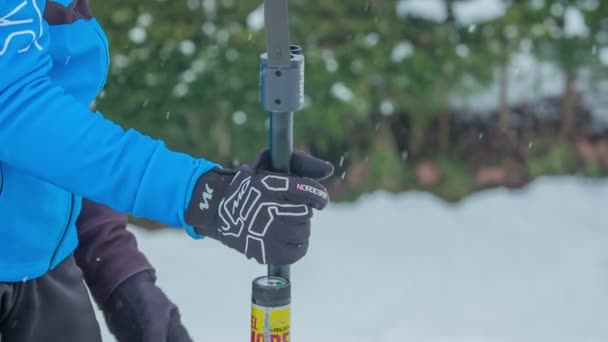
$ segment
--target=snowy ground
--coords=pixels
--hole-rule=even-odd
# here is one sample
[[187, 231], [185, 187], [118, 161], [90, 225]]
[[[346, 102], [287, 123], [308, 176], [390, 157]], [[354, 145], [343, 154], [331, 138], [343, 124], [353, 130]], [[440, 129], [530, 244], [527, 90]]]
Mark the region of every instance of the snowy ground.
[[[395, 196], [384, 194], [371, 195], [354, 204], [336, 205], [315, 217], [312, 246], [308, 257], [293, 268], [293, 342], [499, 342], [515, 341], [554, 342], [591, 342], [608, 341], [608, 208], [608, 181], [586, 181], [575, 178], [541, 179], [522, 191], [493, 190], [478, 194], [455, 206], [450, 206], [427, 194], [411, 193]], [[180, 307], [186, 324], [196, 341], [248, 342], [250, 280], [264, 272], [264, 268], [242, 260], [240, 256], [211, 241], [194, 241], [179, 232], [146, 233], [136, 230], [142, 248], [157, 266], [161, 285]]]

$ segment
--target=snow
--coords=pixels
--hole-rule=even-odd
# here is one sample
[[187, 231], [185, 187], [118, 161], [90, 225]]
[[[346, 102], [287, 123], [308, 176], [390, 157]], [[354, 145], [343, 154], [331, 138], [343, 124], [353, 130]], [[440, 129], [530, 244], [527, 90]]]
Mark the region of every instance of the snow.
[[571, 6], [567, 8], [564, 18], [565, 20], [565, 27], [564, 29], [566, 37], [576, 37], [587, 38], [589, 35], [589, 29], [585, 21], [583, 13], [575, 7]]
[[563, 14], [565, 9], [563, 4], [558, 2], [556, 2], [552, 4], [550, 8], [551, 15], [552, 15], [555, 17], [561, 17]]
[[[563, 72], [555, 64], [539, 60], [531, 54], [526, 52], [514, 52], [508, 71], [509, 76], [508, 97], [508, 104], [515, 105], [526, 103], [534, 103], [541, 99], [551, 97], [561, 97], [565, 81]], [[583, 103], [590, 109], [595, 127], [600, 130], [608, 127], [608, 108], [606, 104], [608, 100], [608, 83], [593, 80], [589, 70], [582, 69], [575, 87], [583, 96]], [[499, 84], [497, 80], [489, 86], [468, 96], [463, 96], [456, 94], [449, 99], [453, 108], [470, 110], [466, 115], [475, 116], [491, 115], [491, 110], [498, 108]], [[538, 117], [543, 115], [537, 112]]]
[[153, 20], [153, 16], [149, 13], [148, 12], [144, 12], [139, 15], [137, 19], [137, 24], [140, 26], [144, 27], [148, 27], [152, 24]]
[[203, 0], [202, 3], [203, 8], [207, 14], [213, 14], [215, 13], [217, 9], [217, 5], [216, 0]]
[[247, 16], [247, 25], [249, 29], [250, 30], [256, 32], [260, 31], [264, 28], [265, 22], [264, 9], [263, 4], [259, 6]]
[[457, 2], [454, 5], [454, 14], [457, 20], [461, 25], [466, 26], [480, 23], [498, 18], [504, 15], [508, 7], [507, 3], [502, 0], [469, 0], [471, 1]]
[[[572, 177], [541, 178], [524, 190], [514, 191], [496, 189], [479, 193], [456, 205], [448, 205], [430, 194], [415, 192], [393, 195], [380, 192], [368, 195], [353, 204], [334, 204], [314, 217], [311, 249], [308, 256], [293, 268], [293, 341], [336, 342], [586, 342], [608, 340], [608, 326], [604, 323], [608, 310], [608, 232], [605, 213], [608, 196], [608, 181], [593, 181]], [[185, 322], [195, 341], [248, 341], [250, 285], [252, 279], [264, 274], [265, 269], [211, 240], [195, 241], [180, 231], [147, 232], [131, 227], [138, 237], [139, 245], [157, 267], [160, 285], [179, 306]], [[105, 341], [113, 341], [104, 329]]]
[[343, 102], [350, 102], [354, 99], [354, 95], [352, 91], [343, 83], [341, 82], [336, 82], [331, 88], [331, 94], [337, 99], [342, 101]]
[[339, 68], [339, 64], [332, 50], [326, 49], [322, 51], [322, 57], [325, 64], [326, 70], [331, 73], [332, 73], [336, 72]]
[[433, 21], [442, 22], [447, 19], [447, 13], [444, 1], [440, 0], [401, 0], [397, 2], [397, 12], [399, 16], [411, 16]]
[[[507, 6], [504, 1], [498, 0], [470, 0], [462, 3], [458, 2], [454, 4], [454, 13], [456, 20], [460, 25], [467, 26], [491, 20], [500, 17], [506, 12]], [[397, 2], [397, 12], [399, 16], [411, 16], [438, 22], [444, 22], [447, 18], [447, 8], [444, 0], [401, 0]]]
[[191, 56], [195, 53], [196, 49], [196, 46], [194, 42], [190, 40], [184, 40], [180, 42], [179, 47], [181, 53], [187, 56]]
[[380, 112], [385, 116], [391, 116], [394, 112], [395, 109], [394, 106], [393, 102], [389, 100], [383, 100], [380, 107]]
[[[541, 98], [560, 96], [563, 90], [564, 76], [560, 69], [551, 63], [539, 61], [528, 52], [516, 52], [509, 67], [509, 74], [510, 82], [508, 92], [508, 104], [514, 105], [537, 100]], [[454, 14], [458, 23], [474, 31], [477, 24], [503, 16], [508, 8], [507, 2], [499, 0], [473, 0], [454, 3]], [[469, 114], [475, 116], [487, 114], [498, 107], [499, 83], [495, 82], [483, 90], [466, 97], [459, 94], [454, 94], [450, 101], [453, 108], [470, 110]], [[398, 15], [417, 17], [437, 22], [444, 22], [447, 18], [445, 0], [399, 0], [396, 5]], [[608, 93], [605, 88], [601, 87], [599, 93], [593, 84], [586, 79], [578, 81], [577, 87], [584, 95], [584, 103], [590, 106], [594, 121], [600, 130], [608, 126], [608, 111], [603, 100], [597, 100], [608, 97]], [[565, 7], [557, 2], [550, 8], [554, 16], [564, 16], [566, 37], [588, 37], [589, 29], [580, 10], [571, 6]], [[392, 61], [401, 62], [413, 52], [398, 45], [392, 50]], [[599, 59], [603, 64], [608, 64], [608, 49], [602, 47], [598, 52]], [[466, 58], [469, 52], [468, 46], [460, 45], [455, 52], [462, 58]], [[594, 9], [598, 4], [592, 1], [582, 3], [590, 10]], [[543, 5], [542, 1], [532, 1], [531, 5], [536, 6]], [[512, 26], [509, 30], [516, 30]]]
[[599, 48], [599, 53], [600, 61], [604, 64], [608, 66], [608, 47], [604, 47], [600, 49]]
[[207, 22], [203, 24], [201, 28], [203, 33], [204, 33], [209, 36], [211, 36], [215, 33], [217, 29], [215, 25], [211, 22]]
[[145, 41], [147, 37], [147, 32], [144, 27], [136, 26], [130, 30], [128, 34], [131, 41], [137, 44], [142, 44], [140, 43], [146, 42]]
[[120, 69], [125, 68], [131, 63], [131, 59], [127, 56], [119, 53], [112, 55], [113, 60], [112, 62], [113, 66]]
[[401, 41], [395, 45], [392, 51], [391, 56], [392, 61], [396, 63], [400, 63], [402, 62], [407, 58], [411, 57], [414, 51], [414, 48], [412, 44], [408, 41]]
[[608, 80], [603, 80], [598, 82], [595, 86], [590, 88], [585, 94], [583, 98], [584, 104], [589, 108], [593, 108], [593, 117], [595, 126], [600, 127], [608, 127]]
[[459, 44], [456, 48], [456, 54], [461, 58], [465, 58], [469, 56], [470, 54], [470, 48], [464, 44]]
[[176, 85], [173, 89], [173, 95], [176, 97], [181, 98], [185, 96], [189, 93], [189, 88], [188, 84], [179, 82], [181, 83], [176, 84]]
[[[564, 77], [560, 69], [550, 63], [539, 61], [532, 54], [523, 52], [514, 52], [508, 71], [509, 75], [508, 102], [513, 105], [528, 102], [533, 102], [548, 96], [560, 96], [563, 91]], [[475, 109], [478, 114], [486, 113], [490, 110], [497, 108], [498, 104], [499, 85], [498, 80], [481, 91], [477, 92], [471, 96], [454, 96], [451, 100], [452, 107], [459, 108]]]
[[[190, 83], [194, 82], [197, 78], [197, 74], [201, 72], [200, 70], [186, 69], [180, 76], [181, 80], [184, 82], [189, 84]], [[194, 64], [193, 67], [194, 69]]]
[[369, 48], [371, 48], [375, 46], [379, 43], [380, 39], [380, 34], [376, 32], [371, 32], [367, 34], [364, 40], [365, 46]]
[[236, 125], [242, 125], [246, 123], [247, 119], [247, 115], [245, 112], [241, 111], [237, 111], [235, 112], [234, 112], [232, 117], [233, 121]]

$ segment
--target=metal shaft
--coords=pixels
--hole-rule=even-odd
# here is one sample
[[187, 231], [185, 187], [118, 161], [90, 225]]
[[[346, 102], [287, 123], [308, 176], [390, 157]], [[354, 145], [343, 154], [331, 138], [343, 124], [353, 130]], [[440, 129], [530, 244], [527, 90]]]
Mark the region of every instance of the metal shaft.
[[[273, 67], [284, 66], [289, 66], [291, 62], [291, 54], [289, 33], [288, 10], [288, 5], [287, 0], [265, 0], [264, 4], [267, 41], [268, 65]], [[290, 162], [293, 149], [293, 113], [270, 112], [270, 146], [273, 170], [281, 172], [290, 172]], [[289, 266], [281, 266], [269, 265], [268, 270], [268, 276], [279, 276], [289, 280], [290, 274], [290, 270]]]
[[293, 113], [270, 113], [270, 145], [273, 168], [275, 171], [282, 172], [290, 172], [290, 161], [293, 148]]
[[265, 25], [267, 37], [267, 47], [269, 66], [287, 66], [291, 63], [290, 46], [290, 41], [288, 15], [288, 5], [287, 0], [264, 0], [265, 21]]
[[[293, 113], [270, 113], [270, 145], [273, 168], [275, 171], [284, 172], [290, 172], [290, 161], [293, 148]], [[278, 276], [286, 279], [290, 279], [290, 266], [282, 266], [268, 265], [268, 276]]]

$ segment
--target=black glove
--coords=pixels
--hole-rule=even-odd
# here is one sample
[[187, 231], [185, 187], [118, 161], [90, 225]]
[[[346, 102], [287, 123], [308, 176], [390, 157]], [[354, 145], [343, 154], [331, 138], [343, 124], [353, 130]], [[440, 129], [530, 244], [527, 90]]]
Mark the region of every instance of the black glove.
[[181, 322], [178, 309], [155, 284], [155, 277], [153, 271], [149, 270], [135, 274], [122, 283], [111, 295], [102, 308], [105, 319], [109, 329], [119, 342], [193, 342]]
[[330, 200], [327, 191], [318, 181], [332, 176], [334, 168], [330, 163], [316, 158], [301, 151], [296, 151], [292, 154], [290, 175], [271, 172], [270, 150], [264, 150], [251, 166], [245, 165], [236, 170], [223, 170], [215, 169], [202, 176], [197, 183], [185, 217], [187, 223], [195, 228], [198, 233], [217, 240], [262, 264], [283, 265], [290, 265], [304, 257], [308, 249], [313, 209], [323, 210]]

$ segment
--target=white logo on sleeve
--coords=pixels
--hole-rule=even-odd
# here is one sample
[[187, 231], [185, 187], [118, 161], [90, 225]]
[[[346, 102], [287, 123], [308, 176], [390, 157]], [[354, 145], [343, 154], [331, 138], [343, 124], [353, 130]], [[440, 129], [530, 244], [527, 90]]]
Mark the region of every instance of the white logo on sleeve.
[[203, 200], [199, 203], [199, 207], [201, 211], [209, 209], [210, 205], [209, 206], [209, 202], [213, 197], [213, 195], [214, 189], [210, 188], [208, 183], [205, 186], [206, 188], [202, 195]]
[[[27, 36], [31, 38], [31, 42], [17, 50], [17, 53], [25, 53], [34, 45], [37, 50], [44, 50], [38, 41], [43, 33], [43, 27], [42, 14], [35, 0], [31, 0], [32, 9], [28, 8], [28, 0], [24, 0], [8, 13], [4, 15], [0, 12], [0, 57], [4, 55], [8, 50], [12, 40], [16, 37], [21, 36]], [[8, 35], [4, 37], [6, 32]], [[5, 27], [9, 27], [7, 30]]]

